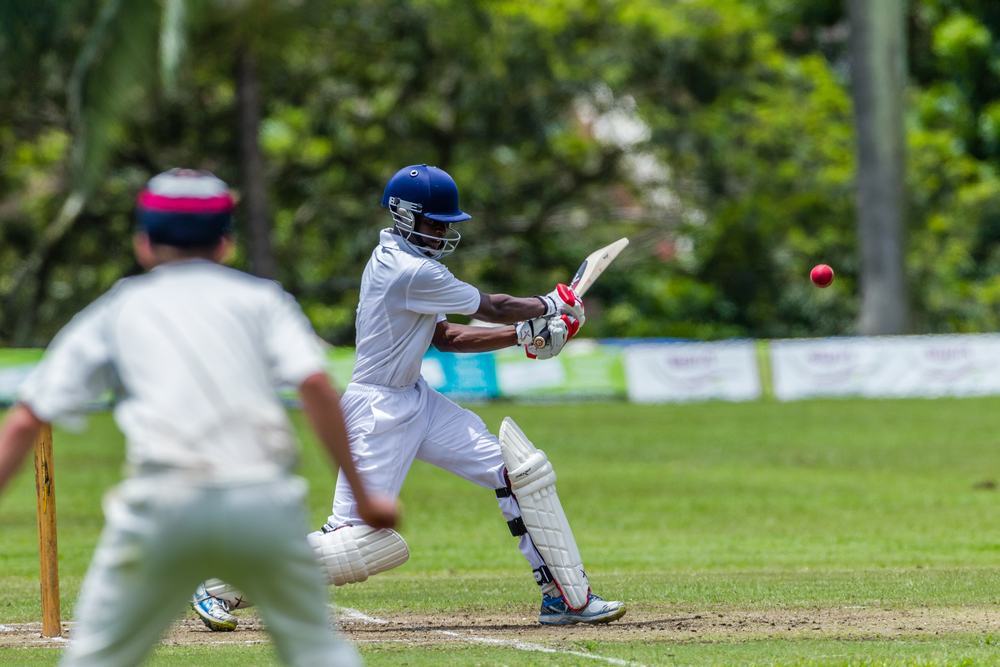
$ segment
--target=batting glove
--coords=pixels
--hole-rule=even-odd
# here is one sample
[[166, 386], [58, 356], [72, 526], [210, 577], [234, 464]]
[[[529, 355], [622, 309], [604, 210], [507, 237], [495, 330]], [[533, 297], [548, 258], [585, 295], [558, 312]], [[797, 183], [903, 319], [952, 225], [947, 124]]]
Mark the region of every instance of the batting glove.
[[525, 345], [526, 357], [543, 360], [552, 358], [558, 355], [566, 344], [577, 332], [582, 322], [567, 315], [561, 315], [550, 318], [536, 318], [546, 320], [547, 326], [539, 333], [546, 336], [547, 343], [542, 349], [536, 348], [531, 342]]
[[558, 314], [566, 314], [578, 320], [584, 320], [584, 307], [582, 301], [571, 288], [563, 284], [559, 284], [556, 289], [544, 296], [537, 296], [546, 307], [546, 311], [542, 317], [549, 317]]
[[533, 319], [519, 322], [515, 325], [515, 331], [517, 338], [517, 345], [521, 346], [531, 344], [535, 337], [542, 334], [548, 324], [547, 318], [543, 317], [538, 317]]

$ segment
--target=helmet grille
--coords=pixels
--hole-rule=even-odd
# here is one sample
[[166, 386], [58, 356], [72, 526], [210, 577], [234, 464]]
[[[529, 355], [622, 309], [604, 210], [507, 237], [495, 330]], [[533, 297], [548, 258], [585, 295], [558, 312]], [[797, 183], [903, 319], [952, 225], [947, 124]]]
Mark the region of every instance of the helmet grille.
[[[432, 259], [440, 259], [454, 252], [461, 238], [461, 234], [453, 228], [449, 228], [448, 233], [443, 239], [438, 237], [420, 233], [414, 230], [415, 218], [412, 211], [420, 212], [421, 205], [402, 201], [397, 198], [391, 198], [389, 206], [395, 228], [400, 232], [400, 236], [409, 247]], [[435, 249], [428, 246], [418, 245], [411, 239], [414, 235], [430, 242], [443, 241], [440, 248]], [[416, 207], [414, 209], [404, 208], [405, 204]]]

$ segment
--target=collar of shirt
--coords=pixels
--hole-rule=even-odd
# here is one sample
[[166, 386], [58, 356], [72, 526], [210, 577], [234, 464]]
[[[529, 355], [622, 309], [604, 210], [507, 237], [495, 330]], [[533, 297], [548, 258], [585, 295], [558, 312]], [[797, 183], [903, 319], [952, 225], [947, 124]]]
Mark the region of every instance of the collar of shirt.
[[149, 273], [161, 272], [165, 270], [170, 270], [176, 268], [192, 266], [223, 266], [211, 260], [198, 257], [193, 257], [169, 261], [158, 265], [149, 270]]
[[431, 261], [436, 261], [420, 252], [405, 242], [399, 234], [394, 231], [394, 228], [387, 228], [380, 231], [380, 245], [389, 249], [398, 250], [418, 258]]

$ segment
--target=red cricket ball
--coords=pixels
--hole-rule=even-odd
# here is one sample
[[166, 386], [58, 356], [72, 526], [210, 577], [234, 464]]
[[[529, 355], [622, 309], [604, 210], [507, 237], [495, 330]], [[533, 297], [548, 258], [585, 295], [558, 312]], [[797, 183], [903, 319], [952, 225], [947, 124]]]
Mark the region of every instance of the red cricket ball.
[[834, 273], [831, 267], [824, 264], [816, 265], [811, 271], [810, 276], [811, 281], [818, 287], [823, 288], [828, 287], [832, 282], [834, 277]]

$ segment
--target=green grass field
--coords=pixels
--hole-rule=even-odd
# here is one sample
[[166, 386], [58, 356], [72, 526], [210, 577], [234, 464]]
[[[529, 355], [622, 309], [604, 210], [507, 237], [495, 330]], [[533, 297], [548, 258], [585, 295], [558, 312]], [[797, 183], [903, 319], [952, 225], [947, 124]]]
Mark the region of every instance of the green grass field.
[[[689, 614], [834, 614], [853, 609], [877, 610], [882, 615], [924, 613], [945, 619], [975, 612], [975, 623], [929, 634], [916, 626], [889, 636], [880, 631], [696, 635], [685, 640], [633, 634], [569, 641], [554, 630], [547, 645], [563, 652], [554, 654], [470, 644], [450, 647], [365, 644], [360, 647], [369, 666], [615, 665], [614, 659], [645, 665], [972, 665], [1000, 663], [1000, 398], [959, 400], [862, 401], [644, 406], [616, 403], [553, 405], [494, 404], [475, 408], [493, 429], [509, 413], [548, 456], [596, 593], [623, 601], [644, 618], [677, 618]], [[517, 613], [532, 621], [538, 592], [490, 493], [418, 463], [404, 486], [405, 523], [402, 529], [413, 553], [407, 565], [361, 584], [330, 591], [333, 602], [374, 616], [400, 611], [464, 614]], [[85, 434], [55, 432], [55, 460], [63, 618], [68, 619], [101, 525], [100, 494], [120, 477], [123, 443], [109, 416], [98, 414]], [[39, 621], [34, 488], [29, 465], [0, 499], [0, 624]], [[159, 647], [149, 662], [153, 665], [277, 665], [268, 645]], [[335, 479], [307, 433], [302, 473], [311, 483], [310, 508], [316, 526], [326, 519]], [[0, 648], [0, 665], [55, 665], [59, 653], [51, 649]]]

